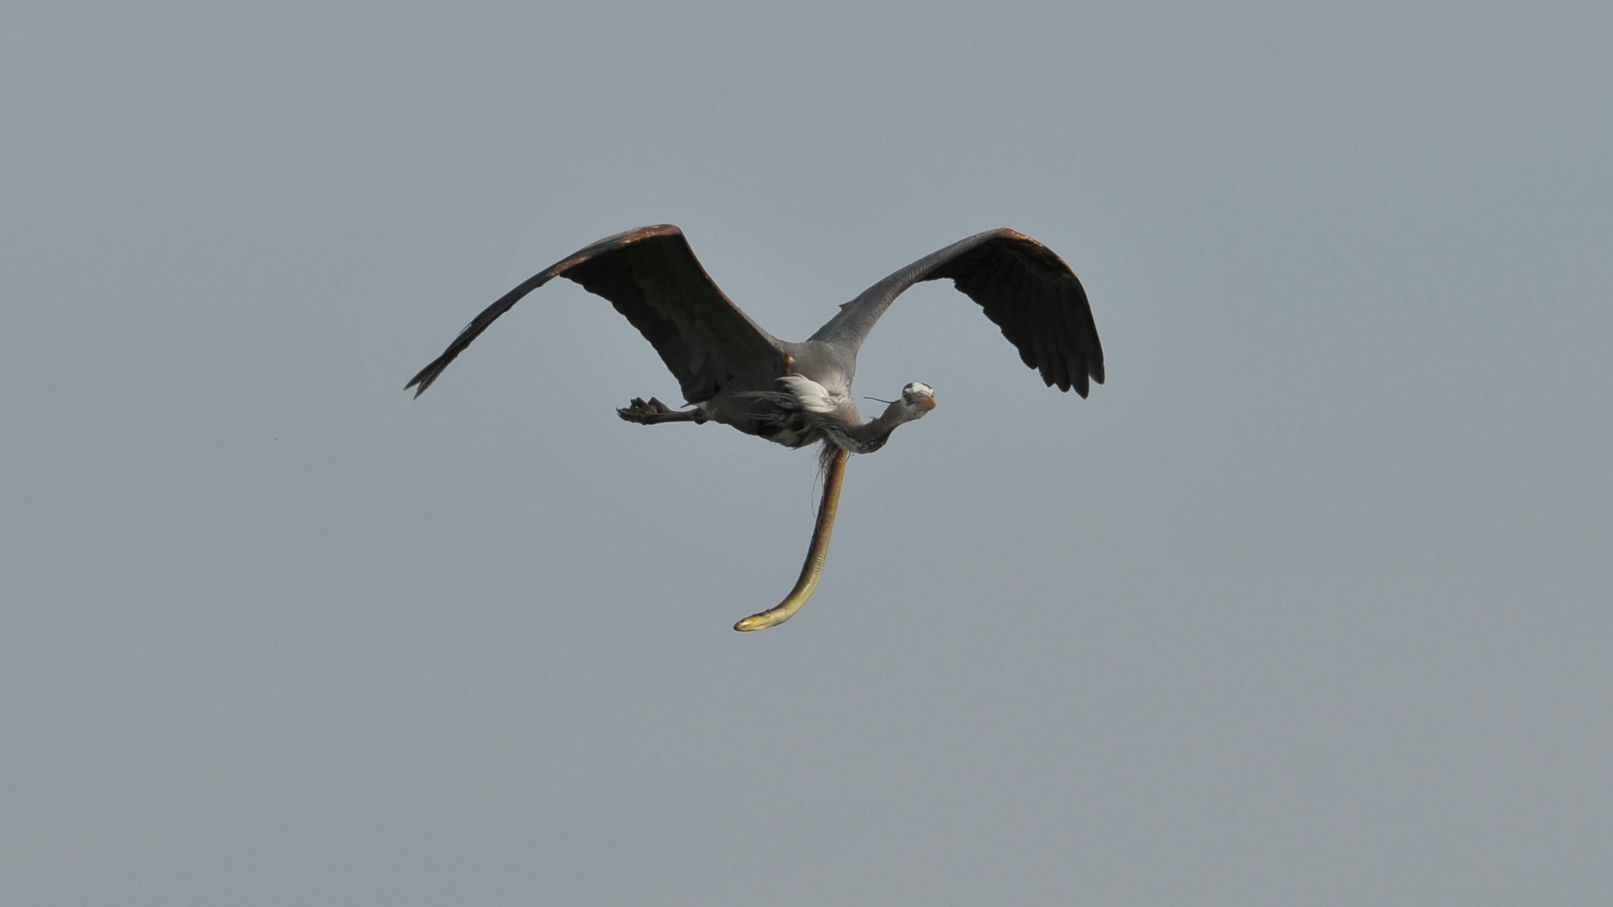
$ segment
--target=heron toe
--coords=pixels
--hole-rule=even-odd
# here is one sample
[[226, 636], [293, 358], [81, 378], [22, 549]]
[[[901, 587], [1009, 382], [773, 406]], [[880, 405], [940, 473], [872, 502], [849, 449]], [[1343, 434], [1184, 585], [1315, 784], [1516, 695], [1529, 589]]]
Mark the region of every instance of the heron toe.
[[656, 397], [652, 397], [647, 401], [641, 398], [634, 398], [628, 406], [617, 410], [619, 417], [624, 420], [644, 425], [659, 424], [669, 422], [692, 422], [698, 424], [708, 421], [706, 415], [697, 408], [682, 411], [674, 410]]
[[625, 420], [648, 424], [652, 417], [667, 414], [671, 412], [670, 408], [657, 398], [653, 397], [647, 402], [642, 398], [634, 397], [628, 406], [617, 410], [619, 416]]

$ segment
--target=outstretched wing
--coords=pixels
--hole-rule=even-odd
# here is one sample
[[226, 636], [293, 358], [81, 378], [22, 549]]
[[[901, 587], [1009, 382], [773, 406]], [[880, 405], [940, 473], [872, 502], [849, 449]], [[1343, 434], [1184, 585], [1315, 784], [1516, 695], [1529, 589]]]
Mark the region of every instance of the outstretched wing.
[[1038, 369], [1046, 385], [1088, 396], [1091, 382], [1104, 383], [1103, 352], [1085, 293], [1072, 269], [1042, 243], [1013, 230], [1004, 228], [976, 234], [939, 250], [886, 277], [849, 302], [810, 339], [838, 344], [854, 355], [874, 325], [897, 296], [917, 282], [946, 278], [976, 302], [1015, 347], [1026, 365]]
[[685, 399], [694, 404], [710, 398], [734, 375], [780, 356], [778, 342], [753, 322], [725, 296], [699, 264], [681, 230], [671, 224], [638, 228], [598, 241], [538, 273], [504, 295], [473, 319], [438, 358], [425, 367], [405, 386], [419, 396], [464, 349], [521, 298], [559, 275], [610, 301], [651, 344], [679, 382]]

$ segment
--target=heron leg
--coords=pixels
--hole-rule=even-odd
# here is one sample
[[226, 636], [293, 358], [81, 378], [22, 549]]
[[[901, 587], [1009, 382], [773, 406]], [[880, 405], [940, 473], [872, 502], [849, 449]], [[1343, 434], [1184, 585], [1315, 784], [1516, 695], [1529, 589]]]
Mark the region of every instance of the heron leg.
[[618, 416], [626, 421], [647, 425], [675, 422], [692, 422], [698, 424], [708, 421], [706, 415], [698, 408], [679, 411], [673, 410], [657, 398], [653, 397], [648, 402], [641, 398], [634, 398], [627, 407], [617, 409]]
[[813, 594], [823, 572], [849, 452], [839, 448], [830, 461], [825, 475], [823, 494], [814, 531], [800, 575], [794, 587], [781, 603], [773, 608], [744, 618], [734, 625], [736, 631], [753, 631], [773, 627], [790, 619]]

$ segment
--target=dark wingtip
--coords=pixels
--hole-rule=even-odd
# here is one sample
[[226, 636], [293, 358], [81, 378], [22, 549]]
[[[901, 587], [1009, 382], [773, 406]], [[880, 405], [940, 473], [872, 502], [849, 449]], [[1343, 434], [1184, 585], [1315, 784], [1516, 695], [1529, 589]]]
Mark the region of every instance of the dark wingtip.
[[1083, 399], [1087, 398], [1092, 384], [1103, 385], [1105, 378], [1105, 369], [1101, 359], [1090, 364], [1085, 371], [1077, 380], [1077, 391]]
[[434, 361], [415, 375], [404, 387], [405, 392], [414, 388], [413, 399], [417, 399], [434, 381], [441, 370], [438, 363]]

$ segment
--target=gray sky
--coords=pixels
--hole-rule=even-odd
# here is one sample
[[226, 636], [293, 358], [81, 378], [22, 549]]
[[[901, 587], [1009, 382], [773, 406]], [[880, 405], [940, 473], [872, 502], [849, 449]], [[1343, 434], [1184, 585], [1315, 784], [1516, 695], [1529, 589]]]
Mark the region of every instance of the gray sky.
[[[1405, 904], [1593, 903], [1613, 889], [1613, 672], [1609, 252], [1613, 245], [1613, 148], [1607, 6], [1365, 3], [1301, 12], [1286, 4], [660, 6], [238, 5], [29, 4], [0, 31], [0, 260], [4, 598], [0, 610], [0, 899], [12, 904], [825, 903]], [[489, 301], [543, 266], [605, 234], [662, 220], [681, 224], [718, 283], [773, 333], [799, 340], [875, 278], [966, 233], [1006, 224], [1045, 240], [1083, 276], [1105, 344], [1110, 380], [1087, 401], [1046, 390], [968, 299], [939, 284], [904, 295], [864, 349], [858, 391], [887, 397], [914, 378], [936, 386], [941, 407], [850, 467], [826, 581], [801, 615], [776, 632], [736, 635], [729, 624], [783, 595], [805, 551], [815, 494], [813, 459], [712, 425], [638, 429], [613, 415], [633, 395], [677, 395], [653, 351], [607, 304], [565, 283], [522, 302], [415, 403], [401, 385]]]

